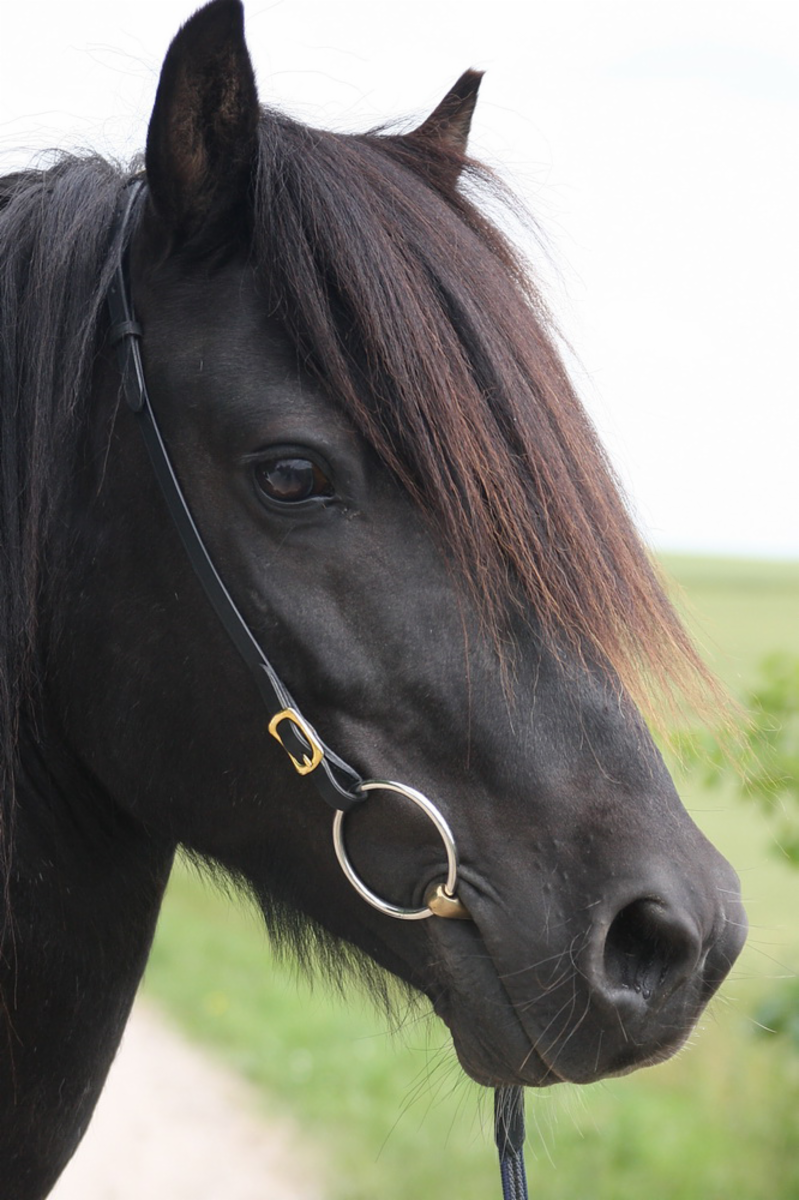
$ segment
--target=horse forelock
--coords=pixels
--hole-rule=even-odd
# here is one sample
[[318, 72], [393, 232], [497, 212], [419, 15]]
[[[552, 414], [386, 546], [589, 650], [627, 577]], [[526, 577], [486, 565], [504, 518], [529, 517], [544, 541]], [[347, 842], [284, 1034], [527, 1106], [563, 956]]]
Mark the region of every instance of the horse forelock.
[[528, 608], [555, 645], [602, 663], [652, 716], [665, 697], [686, 696], [701, 706], [704, 689], [712, 684], [664, 591], [655, 568], [636, 531], [614, 474], [564, 368], [548, 311], [520, 258], [470, 195], [487, 188], [493, 203], [506, 197], [503, 187], [479, 164], [461, 159], [461, 187], [453, 189], [453, 152], [379, 133], [351, 136], [316, 131], [267, 111], [262, 119], [256, 192], [255, 255], [272, 306], [321, 381], [420, 505], [501, 645], [508, 609]]

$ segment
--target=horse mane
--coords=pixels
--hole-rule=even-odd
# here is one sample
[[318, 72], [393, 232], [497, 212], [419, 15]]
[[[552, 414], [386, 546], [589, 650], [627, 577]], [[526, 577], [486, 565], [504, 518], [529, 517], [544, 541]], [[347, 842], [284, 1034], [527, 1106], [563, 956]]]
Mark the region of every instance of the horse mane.
[[7, 867], [10, 839], [2, 827], [10, 821], [18, 740], [24, 713], [30, 718], [41, 677], [38, 655], [45, 612], [42, 600], [54, 539], [51, 535], [75, 472], [80, 432], [86, 425], [92, 373], [98, 347], [101, 309], [112, 272], [109, 250], [110, 230], [123, 177], [118, 168], [98, 157], [65, 156], [46, 169], [33, 169], [0, 178], [0, 487], [0, 821], [0, 868]]
[[[348, 136], [313, 130], [273, 111], [263, 113], [255, 175], [252, 261], [275, 312], [306, 362], [420, 506], [458, 574], [466, 580], [493, 632], [502, 631], [510, 607], [531, 608], [545, 635], [608, 668], [646, 709], [651, 688], [708, 679], [639, 539], [603, 451], [564, 371], [547, 311], [517, 255], [466, 192], [500, 190], [489, 173], [451, 148], [413, 137], [378, 133]], [[100, 158], [65, 156], [49, 167], [0, 178], [0, 576], [0, 796], [8, 809], [21, 717], [35, 710], [44, 591], [57, 539], [52, 535], [74, 475], [103, 324], [102, 307], [113, 269], [110, 239], [117, 199], [129, 173]]]

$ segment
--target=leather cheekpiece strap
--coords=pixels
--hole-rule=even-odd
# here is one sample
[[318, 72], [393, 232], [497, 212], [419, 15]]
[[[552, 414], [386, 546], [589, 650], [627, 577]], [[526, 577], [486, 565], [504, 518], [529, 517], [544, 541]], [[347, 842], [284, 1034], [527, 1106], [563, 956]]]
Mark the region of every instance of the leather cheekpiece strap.
[[[294, 701], [265, 656], [215, 568], [189, 508], [162, 437], [148, 395], [138, 341], [143, 332], [133, 313], [127, 274], [127, 248], [134, 211], [146, 184], [139, 176], [129, 182], [122, 195], [112, 241], [118, 264], [106, 300], [110, 320], [109, 341], [116, 347], [126, 405], [138, 418], [149, 456], [170, 513], [195, 572], [218, 618], [253, 676], [271, 719], [289, 710], [298, 715], [309, 736], [292, 719], [282, 719], [276, 737], [297, 765], [313, 759], [315, 750], [322, 753], [317, 766], [307, 772], [324, 800], [334, 809], [345, 812], [365, 801], [365, 794], [357, 792], [362, 777], [320, 740], [312, 726], [301, 716]], [[312, 736], [316, 746], [308, 742]]]

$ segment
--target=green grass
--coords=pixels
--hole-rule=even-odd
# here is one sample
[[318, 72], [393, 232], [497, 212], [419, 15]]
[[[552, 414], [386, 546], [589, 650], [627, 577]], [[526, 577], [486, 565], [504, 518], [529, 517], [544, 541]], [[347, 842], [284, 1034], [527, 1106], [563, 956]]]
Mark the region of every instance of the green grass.
[[[442, 1027], [411, 1014], [398, 1034], [350, 988], [346, 1000], [320, 985], [313, 991], [269, 951], [258, 917], [241, 902], [231, 902], [180, 867], [171, 885], [144, 985], [193, 1037], [208, 1044], [263, 1089], [265, 1109], [293, 1111], [329, 1165], [329, 1200], [423, 1200], [441, 1194], [483, 1200], [499, 1193], [493, 1150], [484, 1128], [489, 1107], [485, 1093], [462, 1078]], [[690, 780], [679, 783], [693, 816], [740, 870], [754, 927], [747, 950], [690, 1048], [666, 1066], [584, 1089], [562, 1088], [528, 1095], [529, 1167], [532, 1194], [542, 1200], [636, 1200], [645, 1193], [663, 1200], [799, 1200], [799, 1061], [773, 1040], [758, 1036], [749, 1015], [756, 999], [768, 991], [774, 978], [799, 966], [799, 879], [771, 851], [761, 815], [720, 791], [705, 793]], [[714, 649], [716, 666], [731, 685], [752, 679], [760, 656], [777, 648], [799, 653], [799, 566], [669, 558], [665, 567], [677, 578]]]

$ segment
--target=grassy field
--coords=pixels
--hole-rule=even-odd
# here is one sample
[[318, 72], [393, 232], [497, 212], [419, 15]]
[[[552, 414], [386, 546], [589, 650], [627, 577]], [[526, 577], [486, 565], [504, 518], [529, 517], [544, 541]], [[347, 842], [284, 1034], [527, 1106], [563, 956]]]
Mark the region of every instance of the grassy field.
[[[329, 1163], [329, 1200], [423, 1200], [441, 1194], [483, 1200], [500, 1192], [490, 1137], [487, 1095], [462, 1077], [441, 1026], [399, 1008], [400, 1030], [350, 990], [345, 999], [320, 982], [313, 990], [269, 950], [257, 916], [179, 867], [170, 888], [144, 986], [192, 1036], [212, 1046], [246, 1076], [263, 1087], [264, 1107], [294, 1112]], [[648, 1193], [660, 1200], [799, 1200], [799, 1057], [757, 1031], [751, 1016], [755, 1003], [782, 977], [799, 968], [799, 875], [790, 872], [773, 851], [763, 819], [723, 790], [706, 793], [688, 778], [678, 782], [692, 815], [740, 870], [753, 928], [742, 959], [687, 1051], [663, 1067], [588, 1088], [560, 1088], [528, 1095], [528, 1164], [532, 1195], [544, 1200], [632, 1200]], [[681, 600], [716, 669], [734, 689], [752, 679], [761, 656], [777, 649], [799, 654], [799, 565], [674, 558], [664, 564], [683, 589]]]

